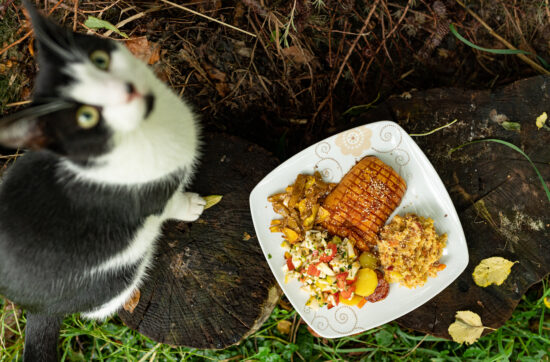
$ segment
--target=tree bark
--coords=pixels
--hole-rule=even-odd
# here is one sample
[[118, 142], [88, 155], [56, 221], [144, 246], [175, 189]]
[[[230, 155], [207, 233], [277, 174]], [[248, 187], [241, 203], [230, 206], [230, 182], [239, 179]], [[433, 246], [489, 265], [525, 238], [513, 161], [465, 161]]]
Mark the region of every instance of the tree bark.
[[[418, 137], [413, 137], [429, 158], [445, 184], [457, 209], [467, 240], [470, 261], [464, 273], [444, 291], [422, 306], [397, 320], [402, 326], [449, 339], [447, 328], [455, 320], [455, 311], [470, 310], [479, 314], [485, 326], [498, 328], [506, 322], [528, 288], [541, 280], [550, 272], [550, 203], [533, 168], [521, 154], [499, 143], [487, 142], [470, 145], [449, 155], [449, 150], [472, 140], [491, 138], [505, 140], [518, 146], [532, 159], [548, 184], [550, 177], [550, 130], [537, 128], [535, 121], [544, 111], [550, 114], [550, 77], [540, 76], [519, 81], [497, 90], [434, 89], [425, 91], [416, 91], [393, 97], [354, 121], [355, 125], [386, 119], [398, 122], [411, 134], [424, 133], [457, 119], [456, 123], [431, 135]], [[515, 264], [509, 277], [501, 286], [478, 287], [473, 281], [472, 272], [481, 260], [493, 256], [500, 256], [519, 263]], [[519, 122], [520, 131], [506, 130], [510, 125], [504, 122]]]

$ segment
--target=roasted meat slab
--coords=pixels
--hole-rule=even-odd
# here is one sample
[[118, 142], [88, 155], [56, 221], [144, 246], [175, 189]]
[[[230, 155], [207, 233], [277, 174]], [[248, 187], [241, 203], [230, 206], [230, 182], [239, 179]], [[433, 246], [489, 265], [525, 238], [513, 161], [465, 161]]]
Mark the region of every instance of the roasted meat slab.
[[356, 247], [362, 250], [369, 250], [376, 244], [379, 230], [386, 222], [389, 216], [400, 203], [406, 189], [406, 182], [389, 166], [374, 156], [367, 156], [362, 159], [347, 173], [336, 187], [326, 198], [322, 206], [330, 215], [320, 224], [331, 233], [343, 237], [347, 237], [355, 242]]

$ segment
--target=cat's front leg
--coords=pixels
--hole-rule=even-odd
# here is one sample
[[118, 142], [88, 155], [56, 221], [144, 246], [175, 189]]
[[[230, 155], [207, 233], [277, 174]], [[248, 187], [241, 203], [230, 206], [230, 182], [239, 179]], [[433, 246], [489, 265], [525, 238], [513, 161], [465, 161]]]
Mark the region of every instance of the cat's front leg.
[[166, 219], [177, 219], [188, 222], [197, 220], [203, 212], [206, 201], [196, 193], [185, 192], [177, 191], [172, 197], [167, 204], [163, 214]]

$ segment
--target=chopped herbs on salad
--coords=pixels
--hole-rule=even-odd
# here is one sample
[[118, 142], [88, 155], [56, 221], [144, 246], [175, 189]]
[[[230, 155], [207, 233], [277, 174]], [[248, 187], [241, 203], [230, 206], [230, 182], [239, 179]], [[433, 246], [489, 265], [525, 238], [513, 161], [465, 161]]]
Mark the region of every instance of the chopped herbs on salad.
[[[369, 288], [365, 289], [364, 284], [365, 280], [358, 280], [358, 274], [362, 266], [352, 242], [346, 238], [342, 239], [336, 235], [329, 239], [326, 232], [311, 230], [306, 233], [304, 240], [300, 243], [291, 244], [284, 240], [282, 245], [285, 251], [286, 264], [283, 268], [286, 282], [294, 278], [299, 280], [303, 285], [301, 289], [309, 293], [310, 297], [307, 303], [312, 309], [317, 309], [326, 305], [331, 308], [341, 303], [361, 307], [368, 301], [364, 297], [373, 293], [378, 284], [378, 278], [376, 273], [369, 274]], [[357, 288], [368, 291], [367, 295], [357, 292]]]

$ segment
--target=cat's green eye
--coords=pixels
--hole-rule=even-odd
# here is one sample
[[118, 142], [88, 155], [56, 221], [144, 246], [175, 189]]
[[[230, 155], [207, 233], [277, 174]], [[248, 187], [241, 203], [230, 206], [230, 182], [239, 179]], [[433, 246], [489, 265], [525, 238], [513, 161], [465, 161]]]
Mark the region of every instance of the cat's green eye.
[[76, 117], [79, 126], [84, 129], [88, 129], [92, 128], [98, 124], [100, 116], [99, 115], [99, 111], [95, 108], [87, 105], [81, 107], [77, 110]]
[[90, 59], [94, 65], [98, 68], [102, 70], [106, 70], [109, 68], [110, 62], [110, 57], [108, 53], [102, 50], [96, 50], [91, 53], [90, 58]]

